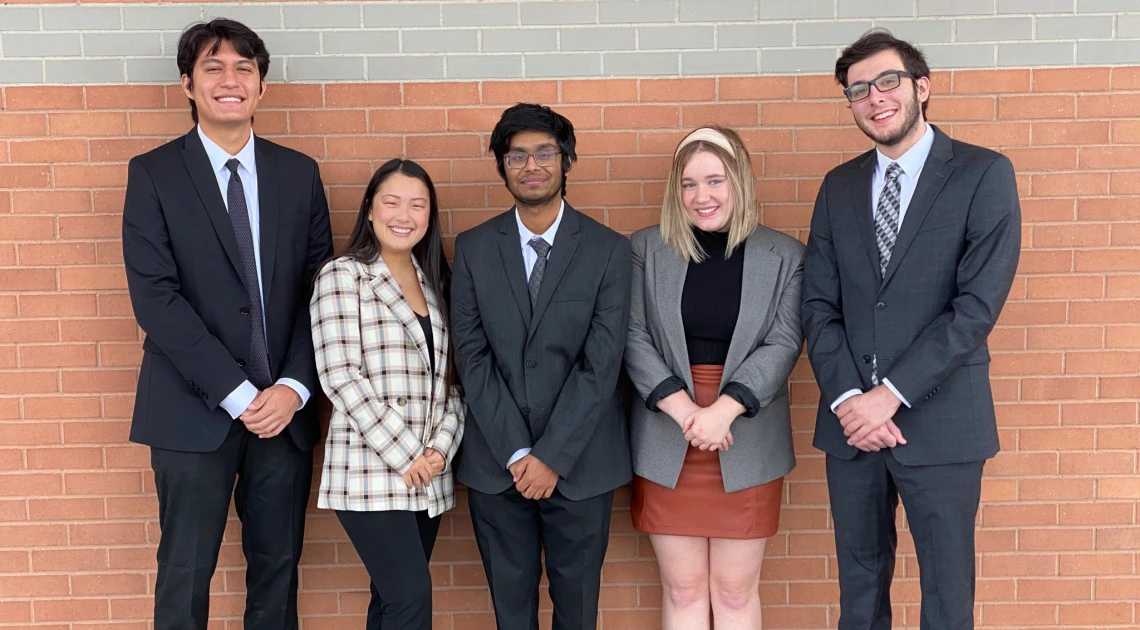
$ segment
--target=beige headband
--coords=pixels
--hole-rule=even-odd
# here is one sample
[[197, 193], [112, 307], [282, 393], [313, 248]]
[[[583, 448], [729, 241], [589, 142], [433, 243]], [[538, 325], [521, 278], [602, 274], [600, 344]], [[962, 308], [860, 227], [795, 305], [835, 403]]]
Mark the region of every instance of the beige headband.
[[724, 134], [717, 130], [709, 127], [702, 127], [693, 131], [680, 142], [674, 154], [674, 159], [679, 154], [682, 148], [694, 142], [704, 141], [717, 146], [723, 149], [730, 155], [735, 156], [735, 149], [732, 144]]

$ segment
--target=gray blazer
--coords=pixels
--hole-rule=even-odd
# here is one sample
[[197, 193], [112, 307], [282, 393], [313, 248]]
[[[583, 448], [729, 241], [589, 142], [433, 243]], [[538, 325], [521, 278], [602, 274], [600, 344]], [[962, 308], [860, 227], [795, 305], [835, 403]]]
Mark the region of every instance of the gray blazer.
[[[804, 246], [793, 238], [761, 226], [746, 239], [740, 313], [731, 341], [720, 387], [735, 381], [749, 388], [762, 407], [754, 418], [739, 417], [732, 423], [733, 446], [719, 454], [725, 492], [732, 492], [763, 484], [788, 474], [795, 466], [790, 419], [787, 379], [802, 349], [800, 310]], [[661, 382], [674, 376], [684, 380], [691, 396], [693, 386], [681, 312], [681, 299], [688, 263], [662, 240], [657, 226], [637, 231], [632, 238], [632, 291], [630, 325], [625, 354], [626, 368], [638, 395], [631, 416], [631, 447], [635, 474], [669, 488], [676, 486], [688, 445], [678, 424], [663, 412], [650, 410], [644, 401]]]

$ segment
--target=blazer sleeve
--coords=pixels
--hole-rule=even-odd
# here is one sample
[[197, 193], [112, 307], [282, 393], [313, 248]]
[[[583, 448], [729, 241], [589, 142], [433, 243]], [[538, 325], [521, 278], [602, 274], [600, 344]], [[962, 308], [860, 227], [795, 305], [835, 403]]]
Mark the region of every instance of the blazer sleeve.
[[[731, 375], [730, 381], [744, 386], [752, 396], [757, 406], [762, 408], [772, 402], [787, 385], [788, 378], [802, 350], [803, 338], [800, 318], [803, 278], [803, 255], [797, 250], [794, 256], [784, 260], [794, 270], [787, 274], [781, 288], [774, 321], [761, 342]], [[756, 410], [749, 409], [754, 416]]]
[[808, 356], [823, 398], [828, 405], [849, 390], [864, 390], [860, 375], [851, 353], [844, 324], [839, 271], [829, 216], [828, 192], [829, 178], [825, 178], [816, 199], [810, 229], [810, 233], [803, 265], [803, 294], [801, 312], [801, 321], [807, 342]]
[[443, 454], [448, 464], [452, 461], [462, 439], [464, 431], [465, 407], [457, 387], [453, 386], [446, 402], [443, 417], [435, 431], [428, 446]]
[[495, 362], [489, 340], [483, 326], [472, 274], [466, 259], [466, 241], [462, 235], [456, 240], [451, 292], [451, 329], [457, 372], [463, 384], [468, 405], [476, 426], [483, 436], [497, 461], [505, 468], [512, 455], [517, 451], [532, 446], [532, 438], [510, 391]]
[[645, 260], [648, 244], [645, 232], [637, 232], [631, 240], [631, 291], [629, 301], [629, 324], [625, 348], [625, 365], [627, 374], [642, 399], [656, 407], [664, 392], [668, 395], [685, 388], [683, 380], [680, 388], [675, 389], [677, 378], [665, 361], [659, 348], [654, 341], [648, 329], [648, 305], [645, 298], [645, 286], [653, 280], [647, 277]]
[[136, 320], [151, 342], [169, 358], [181, 375], [206, 393], [205, 404], [214, 411], [226, 397], [248, 378], [219, 339], [211, 333], [191, 304], [182, 296], [178, 268], [180, 263], [175, 260], [170, 236], [154, 179], [148, 169], [138, 157], [130, 160], [122, 224], [123, 256], [129, 292]]
[[982, 176], [969, 204], [966, 232], [966, 248], [956, 270], [958, 295], [950, 302], [950, 308], [930, 323], [901, 355], [884, 376], [908, 401], [919, 401], [936, 388], [984, 342], [996, 323], [1014, 279], [1020, 254], [1021, 220], [1014, 168], [1009, 159], [999, 155]]
[[313, 162], [312, 195], [310, 203], [310, 223], [305, 258], [302, 264], [302, 275], [296, 280], [304, 287], [298, 300], [293, 332], [289, 347], [283, 362], [280, 376], [294, 379], [307, 387], [311, 393], [318, 385], [315, 368], [309, 308], [309, 289], [320, 264], [332, 256], [333, 249], [328, 206], [318, 166]]
[[320, 384], [336, 410], [344, 415], [353, 429], [359, 433], [365, 442], [392, 469], [402, 474], [406, 473], [425, 448], [398, 414], [373, 387], [362, 367], [361, 311], [356, 275], [349, 269], [335, 261], [325, 266], [318, 275], [311, 306], [312, 322], [312, 342]]
[[618, 237], [609, 253], [590, 324], [579, 360], [560, 392], [542, 437], [535, 444], [531, 454], [565, 478], [569, 475], [582, 452], [594, 435], [598, 420], [606, 406], [611, 405], [621, 365], [629, 329], [631, 260], [629, 239]]

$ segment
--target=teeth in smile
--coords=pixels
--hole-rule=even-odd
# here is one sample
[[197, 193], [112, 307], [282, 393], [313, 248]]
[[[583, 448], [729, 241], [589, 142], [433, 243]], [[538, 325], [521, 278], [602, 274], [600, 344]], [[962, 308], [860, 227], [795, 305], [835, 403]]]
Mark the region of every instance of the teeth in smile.
[[224, 97], [217, 99], [222, 102], [233, 103], [237, 103], [241, 102], [241, 99], [234, 97]]
[[877, 115], [873, 117], [873, 120], [881, 120], [885, 118], [894, 113], [893, 110], [892, 111], [884, 112]]
[[708, 216], [716, 212], [718, 208], [714, 207], [715, 208], [701, 209], [696, 210], [700, 216]]
[[409, 228], [402, 228], [392, 227], [389, 229], [395, 233], [402, 236], [410, 234], [413, 231]]

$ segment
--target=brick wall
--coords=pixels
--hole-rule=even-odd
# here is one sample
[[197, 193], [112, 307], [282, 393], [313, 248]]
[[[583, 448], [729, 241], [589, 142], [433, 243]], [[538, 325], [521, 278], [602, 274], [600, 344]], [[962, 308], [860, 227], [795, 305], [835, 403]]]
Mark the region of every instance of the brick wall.
[[[1000, 149], [1018, 168], [1024, 223], [1022, 265], [1003, 317], [992, 336], [994, 389], [1004, 452], [988, 464], [978, 534], [978, 618], [983, 628], [1140, 627], [1140, 487], [1136, 460], [1140, 441], [1140, 67], [936, 72], [929, 115], [956, 138]], [[0, 115], [0, 627], [144, 629], [150, 612], [158, 525], [147, 450], [126, 441], [141, 340], [125, 290], [119, 235], [127, 159], [188, 130], [187, 103], [173, 86], [5, 87]], [[655, 222], [671, 151], [685, 130], [710, 120], [737, 127], [754, 153], [764, 223], [803, 239], [821, 175], [867, 148], [828, 76], [763, 77], [448, 83], [272, 85], [257, 121], [257, 132], [310, 154], [321, 163], [339, 239], [346, 237], [369, 172], [391, 156], [406, 155], [426, 165], [438, 184], [449, 236], [473, 226], [510, 204], [486, 151], [489, 130], [503, 107], [523, 98], [558, 106], [578, 127], [581, 159], [570, 176], [569, 199], [623, 233]], [[791, 376], [799, 467], [788, 478], [781, 531], [770, 541], [762, 586], [766, 628], [835, 628], [837, 594], [822, 456], [810, 447], [816, 386], [803, 359]], [[367, 603], [366, 576], [335, 518], [314, 509], [310, 514], [301, 578], [304, 630], [358, 627]], [[631, 530], [626, 490], [619, 493], [602, 596], [604, 630], [656, 628], [661, 591], [649, 541]], [[433, 564], [438, 629], [491, 629], [490, 604], [463, 502], [445, 517]], [[243, 568], [236, 520], [223, 547], [213, 603], [218, 628], [241, 628]], [[904, 534], [895, 592], [899, 625], [917, 629], [919, 592], [913, 548]]]

